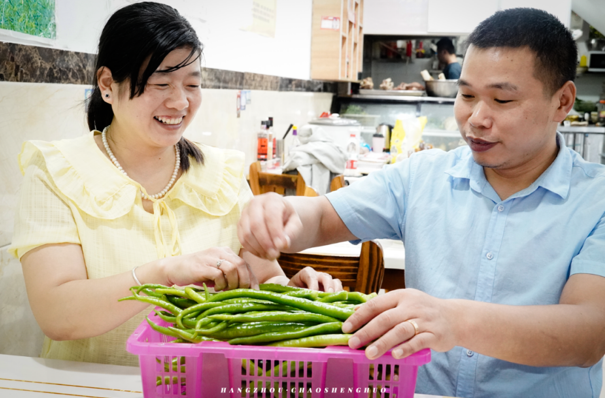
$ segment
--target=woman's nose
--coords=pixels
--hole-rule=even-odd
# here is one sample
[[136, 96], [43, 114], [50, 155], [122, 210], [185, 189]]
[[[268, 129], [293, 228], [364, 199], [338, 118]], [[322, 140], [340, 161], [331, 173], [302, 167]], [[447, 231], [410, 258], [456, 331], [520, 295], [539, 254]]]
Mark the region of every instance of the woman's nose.
[[189, 100], [186, 93], [184, 89], [176, 88], [170, 91], [171, 92], [169, 97], [166, 102], [166, 106], [178, 110], [182, 110], [188, 108], [189, 104]]

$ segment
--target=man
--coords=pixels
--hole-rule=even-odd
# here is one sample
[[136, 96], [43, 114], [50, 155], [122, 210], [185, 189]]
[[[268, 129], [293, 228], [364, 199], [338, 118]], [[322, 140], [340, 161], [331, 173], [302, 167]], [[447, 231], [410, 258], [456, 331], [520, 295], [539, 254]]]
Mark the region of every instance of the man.
[[602, 381], [602, 359], [605, 349], [605, 167], [585, 162], [566, 145], [556, 129], [572, 107], [576, 92], [574, 84], [577, 50], [569, 31], [552, 15], [535, 9], [509, 9], [484, 20], [470, 36], [454, 111], [465, 146], [449, 152], [434, 150], [420, 152], [351, 186], [320, 198], [283, 198], [272, 194], [255, 198], [243, 214], [238, 229], [240, 240], [249, 251], [266, 258], [276, 258], [279, 251], [298, 251], [308, 247], [346, 240], [403, 239], [406, 249], [406, 289], [394, 290], [361, 306], [343, 326], [343, 333], [355, 333], [348, 344], [353, 349], [367, 344], [366, 355], [373, 359], [393, 348], [392, 356], [402, 358], [427, 347], [433, 350], [432, 361], [419, 369], [417, 392], [460, 397], [599, 397]]
[[447, 80], [448, 79], [459, 79], [461, 71], [461, 66], [457, 59], [454, 46], [452, 42], [449, 38], [443, 38], [437, 42], [437, 56], [440, 63], [445, 65], [443, 72]]

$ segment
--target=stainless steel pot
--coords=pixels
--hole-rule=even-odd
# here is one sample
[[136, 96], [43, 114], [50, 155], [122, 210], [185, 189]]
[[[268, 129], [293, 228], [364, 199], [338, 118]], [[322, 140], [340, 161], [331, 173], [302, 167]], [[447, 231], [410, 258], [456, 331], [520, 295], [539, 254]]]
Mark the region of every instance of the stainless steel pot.
[[439, 80], [425, 81], [427, 95], [434, 97], [442, 97], [451, 98], [456, 97], [458, 90], [457, 78], [456, 80]]

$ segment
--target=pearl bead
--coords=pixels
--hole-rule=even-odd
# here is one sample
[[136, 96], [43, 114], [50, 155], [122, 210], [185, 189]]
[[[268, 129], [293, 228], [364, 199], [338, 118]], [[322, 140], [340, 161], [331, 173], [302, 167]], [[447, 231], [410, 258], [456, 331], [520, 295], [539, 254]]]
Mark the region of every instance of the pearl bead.
[[[180, 167], [180, 151], [178, 145], [175, 145], [175, 153], [176, 157], [175, 166], [172, 176], [166, 187], [158, 193], [153, 195], [149, 195], [141, 190], [141, 197], [144, 199], [158, 199], [164, 196], [170, 189], [174, 183], [178, 174]], [[102, 132], [102, 141], [104, 145], [106, 151], [110, 159], [117, 169], [121, 172], [128, 178], [128, 175], [119, 163], [116, 157], [115, 157], [108, 144], [106, 134], [108, 127]]]

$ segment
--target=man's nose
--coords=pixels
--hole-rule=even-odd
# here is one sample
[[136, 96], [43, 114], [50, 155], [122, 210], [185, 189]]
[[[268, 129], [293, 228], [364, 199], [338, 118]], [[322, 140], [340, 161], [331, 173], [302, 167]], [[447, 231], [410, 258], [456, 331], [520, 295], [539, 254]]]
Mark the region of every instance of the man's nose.
[[476, 103], [472, 110], [471, 116], [469, 118], [469, 122], [473, 127], [480, 128], [491, 128], [493, 122], [491, 113], [489, 107], [484, 102], [480, 101], [481, 102]]

